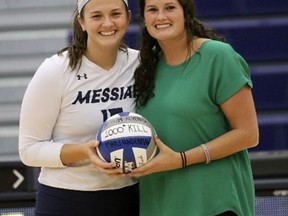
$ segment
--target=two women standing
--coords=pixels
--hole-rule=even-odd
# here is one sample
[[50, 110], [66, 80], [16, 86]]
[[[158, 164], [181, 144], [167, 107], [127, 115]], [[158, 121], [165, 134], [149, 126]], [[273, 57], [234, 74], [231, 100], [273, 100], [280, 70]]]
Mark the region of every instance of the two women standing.
[[[138, 215], [138, 194], [136, 177], [140, 179], [140, 216], [203, 216], [226, 215], [253, 216], [255, 196], [252, 172], [247, 149], [258, 144], [258, 128], [256, 114], [251, 90], [252, 84], [247, 63], [231, 46], [224, 42], [223, 38], [197, 20], [195, 16], [195, 6], [192, 0], [139, 0], [142, 34], [142, 42], [139, 59], [137, 51], [127, 48], [121, 42], [129, 23], [130, 17], [127, 1], [117, 0], [80, 0], [74, 21], [73, 44], [66, 50], [46, 60], [40, 67], [30, 83], [24, 98], [21, 113], [19, 150], [22, 161], [27, 165], [43, 167], [39, 178], [40, 185], [37, 198], [36, 215], [112, 215], [134, 216]], [[154, 125], [158, 136], [155, 140], [159, 148], [159, 154], [147, 164], [134, 170], [128, 174], [122, 174], [120, 170], [114, 168], [115, 164], [101, 161], [94, 150], [96, 146], [95, 135], [100, 124], [111, 115], [123, 111], [135, 111], [134, 92], [136, 96], [137, 112], [147, 118]]]

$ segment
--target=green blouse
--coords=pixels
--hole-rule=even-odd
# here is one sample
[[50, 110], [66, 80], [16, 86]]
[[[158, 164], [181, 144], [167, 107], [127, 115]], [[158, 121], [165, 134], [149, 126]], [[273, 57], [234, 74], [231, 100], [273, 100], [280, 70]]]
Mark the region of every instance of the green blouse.
[[[195, 55], [182, 64], [175, 66], [169, 66], [160, 57], [158, 65], [154, 92], [155, 96], [145, 106], [138, 108], [137, 112], [147, 118], [155, 128], [159, 137], [163, 142], [174, 150], [179, 152], [191, 149], [218, 137], [230, 130], [229, 123], [221, 110], [219, 105], [229, 99], [245, 85], [252, 87], [249, 68], [244, 59], [227, 43], [209, 40], [203, 44]], [[225, 211], [231, 210], [240, 216], [254, 216], [254, 184], [248, 152], [246, 150], [219, 160], [213, 161], [209, 164], [199, 164], [172, 171], [158, 173], [140, 178], [141, 210], [140, 216], [213, 216]]]

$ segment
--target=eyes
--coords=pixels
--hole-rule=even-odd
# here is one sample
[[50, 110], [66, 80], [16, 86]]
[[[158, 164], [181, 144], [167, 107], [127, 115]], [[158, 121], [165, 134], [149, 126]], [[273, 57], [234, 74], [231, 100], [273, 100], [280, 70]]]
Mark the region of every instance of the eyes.
[[[116, 12], [112, 12], [108, 15], [113, 18], [117, 18], [121, 17], [124, 13], [119, 11], [114, 11]], [[104, 18], [105, 16], [104, 14], [100, 13], [96, 12], [98, 13], [93, 14], [91, 17], [96, 20], [100, 20]]]

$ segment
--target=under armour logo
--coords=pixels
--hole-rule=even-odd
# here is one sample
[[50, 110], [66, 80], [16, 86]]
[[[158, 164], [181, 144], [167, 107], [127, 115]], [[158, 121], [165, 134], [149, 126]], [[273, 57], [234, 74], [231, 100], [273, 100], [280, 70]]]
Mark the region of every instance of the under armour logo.
[[78, 80], [81, 80], [82, 78], [87, 79], [88, 78], [86, 73], [85, 73], [81, 76], [82, 75], [77, 75]]

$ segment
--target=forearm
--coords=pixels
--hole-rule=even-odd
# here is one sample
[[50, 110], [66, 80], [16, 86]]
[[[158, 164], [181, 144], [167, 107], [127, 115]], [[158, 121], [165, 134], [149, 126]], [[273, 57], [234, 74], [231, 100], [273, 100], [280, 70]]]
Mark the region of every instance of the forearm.
[[86, 145], [88, 144], [64, 144], [61, 150], [60, 157], [63, 164], [67, 166], [74, 163], [78, 163], [77, 162], [89, 159], [88, 153], [89, 147]]
[[[236, 129], [232, 130], [221, 136], [205, 144], [207, 148], [211, 161], [220, 159], [236, 153], [243, 150], [253, 146], [257, 145], [258, 141], [257, 135], [257, 128], [251, 128], [244, 129]], [[185, 152], [187, 160], [187, 165], [190, 165], [200, 163], [206, 163], [206, 158], [204, 150], [200, 146], [189, 150]]]

